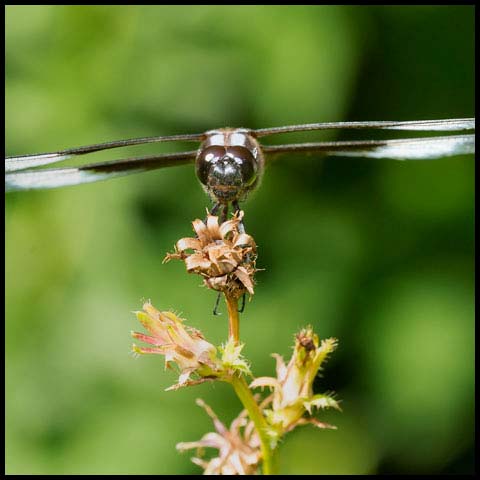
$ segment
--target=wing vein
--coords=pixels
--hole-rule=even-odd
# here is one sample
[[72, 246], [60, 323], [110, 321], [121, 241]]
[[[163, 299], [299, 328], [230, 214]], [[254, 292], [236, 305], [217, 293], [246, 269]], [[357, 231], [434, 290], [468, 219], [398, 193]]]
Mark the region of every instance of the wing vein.
[[5, 186], [7, 192], [11, 191], [54, 188], [88, 183], [141, 172], [185, 164], [194, 163], [197, 151], [130, 158], [106, 162], [101, 162], [80, 167], [32, 170], [8, 173], [5, 176]]
[[463, 154], [470, 154], [475, 152], [475, 135], [470, 133], [465, 135], [457, 135], [408, 139], [376, 140], [350, 141], [341, 141], [291, 144], [262, 147], [265, 154], [299, 153], [317, 153], [325, 155], [351, 156], [371, 158], [386, 158], [399, 160], [430, 159]]
[[261, 137], [274, 134], [304, 131], [339, 129], [378, 129], [424, 131], [450, 131], [471, 130], [475, 129], [475, 118], [463, 118], [461, 119], [425, 120], [415, 121], [372, 121], [350, 122], [333, 122], [317, 123], [268, 128], [253, 130], [256, 137]]
[[162, 136], [152, 137], [146, 137], [108, 142], [61, 150], [56, 152], [6, 157], [5, 162], [5, 172], [11, 172], [56, 163], [77, 156], [104, 150], [118, 148], [135, 145], [173, 141], [193, 141], [200, 142], [205, 138], [205, 134], [185, 134], [183, 135]]

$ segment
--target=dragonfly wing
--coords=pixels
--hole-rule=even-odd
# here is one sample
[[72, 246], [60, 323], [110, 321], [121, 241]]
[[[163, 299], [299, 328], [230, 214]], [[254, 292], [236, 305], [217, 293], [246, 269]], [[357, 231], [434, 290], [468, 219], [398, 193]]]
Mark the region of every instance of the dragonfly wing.
[[409, 139], [371, 141], [344, 141], [294, 144], [263, 147], [263, 151], [268, 155], [287, 153], [315, 153], [327, 155], [393, 159], [400, 160], [413, 160], [432, 159], [450, 156], [475, 153], [475, 134], [470, 134]]
[[450, 119], [418, 121], [376, 121], [354, 122], [341, 122], [319, 123], [306, 124], [253, 130], [253, 134], [257, 137], [261, 137], [274, 134], [307, 131], [337, 129], [376, 129], [399, 130], [422, 131], [452, 131], [471, 130], [475, 129], [475, 118], [464, 118], [462, 119]]
[[47, 153], [49, 154], [28, 155], [24, 156], [6, 157], [5, 160], [5, 172], [9, 172], [27, 169], [50, 164], [62, 161], [72, 157], [69, 155], [65, 155], [58, 153]]
[[466, 118], [464, 119], [450, 119], [438, 120], [402, 122], [392, 122], [389, 126], [388, 124], [379, 128], [393, 130], [425, 131], [450, 131], [475, 130], [475, 118]]
[[89, 183], [131, 174], [190, 163], [194, 162], [197, 151], [186, 152], [133, 158], [108, 162], [102, 162], [75, 168], [70, 168], [30, 170], [9, 173], [5, 174], [5, 188], [7, 192], [11, 191], [54, 188]]
[[62, 150], [57, 152], [20, 156], [6, 157], [5, 162], [5, 171], [8, 172], [22, 170], [55, 163], [77, 156], [104, 150], [129, 146], [143, 144], [164, 142], [173, 141], [191, 141], [200, 142], [205, 138], [205, 134], [187, 134], [183, 135], [162, 136], [152, 137], [146, 137], [102, 143]]

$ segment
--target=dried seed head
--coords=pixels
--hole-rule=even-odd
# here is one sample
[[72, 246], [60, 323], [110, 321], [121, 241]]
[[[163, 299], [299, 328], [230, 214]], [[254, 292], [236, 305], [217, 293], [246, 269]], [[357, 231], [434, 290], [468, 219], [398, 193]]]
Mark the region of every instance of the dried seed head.
[[174, 259], [184, 260], [188, 273], [196, 273], [202, 276], [207, 287], [224, 293], [233, 298], [238, 298], [246, 292], [253, 296], [256, 252], [256, 244], [251, 236], [243, 232], [240, 226], [243, 216], [243, 211], [238, 211], [231, 219], [219, 225], [218, 217], [208, 214], [206, 222], [197, 219], [191, 223], [196, 234], [194, 238], [189, 237], [180, 239], [175, 246], [175, 253], [168, 253], [163, 261]]

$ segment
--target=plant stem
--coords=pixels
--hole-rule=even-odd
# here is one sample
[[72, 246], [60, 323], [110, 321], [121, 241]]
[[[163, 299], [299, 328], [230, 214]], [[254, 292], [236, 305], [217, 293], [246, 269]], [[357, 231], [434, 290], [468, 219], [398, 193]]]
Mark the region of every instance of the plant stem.
[[[272, 474], [272, 451], [267, 433], [267, 425], [260, 408], [256, 402], [251, 391], [248, 386], [244, 378], [233, 374], [228, 381], [231, 383], [236, 393], [254, 424], [260, 439], [263, 463], [262, 464], [263, 474], [268, 475]], [[237, 345], [239, 342], [239, 322], [238, 299], [225, 295], [227, 305], [229, 321], [229, 338], [234, 340]]]
[[226, 294], [225, 293], [225, 297], [228, 311], [229, 327], [229, 339], [233, 339], [236, 344], [240, 343], [239, 342], [239, 323], [238, 300]]
[[247, 411], [250, 418], [253, 422], [260, 439], [263, 463], [262, 466], [264, 475], [270, 475], [273, 473], [272, 468], [272, 451], [267, 433], [267, 425], [265, 419], [248, 386], [244, 378], [235, 375], [230, 378], [230, 382], [244, 407]]

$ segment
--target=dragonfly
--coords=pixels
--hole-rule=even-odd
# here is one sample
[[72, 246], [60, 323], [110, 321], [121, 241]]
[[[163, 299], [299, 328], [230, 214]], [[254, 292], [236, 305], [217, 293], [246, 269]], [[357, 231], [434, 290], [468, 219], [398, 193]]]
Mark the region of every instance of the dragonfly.
[[[259, 186], [265, 167], [275, 155], [296, 153], [403, 160], [421, 160], [475, 153], [475, 118], [453, 119], [402, 121], [367, 121], [316, 123], [256, 129], [238, 128], [219, 128], [202, 133], [147, 137], [107, 142], [46, 153], [5, 157], [5, 184], [7, 192], [12, 191], [54, 188], [81, 184], [186, 164], [194, 164], [197, 177], [200, 183], [213, 202], [212, 215], [222, 208], [222, 218], [226, 218], [230, 205], [236, 211], [240, 209], [239, 202], [245, 200], [249, 193]], [[424, 132], [450, 132], [473, 131], [469, 133], [428, 136], [424, 137], [378, 140], [329, 141], [267, 145], [260, 142], [263, 138], [285, 133], [330, 130], [394, 130]], [[95, 152], [142, 144], [170, 142], [177, 141], [199, 143], [195, 150], [129, 158], [93, 163], [76, 167], [46, 169], [41, 167]]]
[[[295, 153], [402, 160], [414, 160], [431, 159], [464, 154], [475, 153], [475, 133], [398, 139], [314, 142], [277, 145], [265, 145], [259, 141], [265, 137], [286, 133], [340, 129], [360, 130], [364, 129], [444, 132], [475, 131], [475, 118], [452, 119], [413, 121], [373, 121], [317, 123], [257, 129], [237, 128], [221, 128], [197, 134], [184, 134], [139, 138], [107, 142], [46, 153], [7, 157], [5, 161], [5, 179], [6, 191], [44, 189], [83, 184], [153, 170], [187, 164], [194, 164], [198, 180], [213, 202], [210, 214], [214, 215], [221, 209], [221, 221], [226, 221], [230, 204], [237, 213], [240, 209], [239, 202], [245, 200], [249, 193], [259, 186], [266, 166], [277, 154]], [[175, 141], [194, 142], [199, 144], [197, 149], [184, 152], [135, 157], [95, 163], [77, 167], [47, 169], [37, 168], [94, 152], [142, 144], [169, 142]], [[246, 231], [242, 220], [238, 226], [241, 233]], [[220, 294], [216, 301], [213, 312], [216, 316]], [[245, 302], [244, 295], [240, 311], [244, 310]]]

